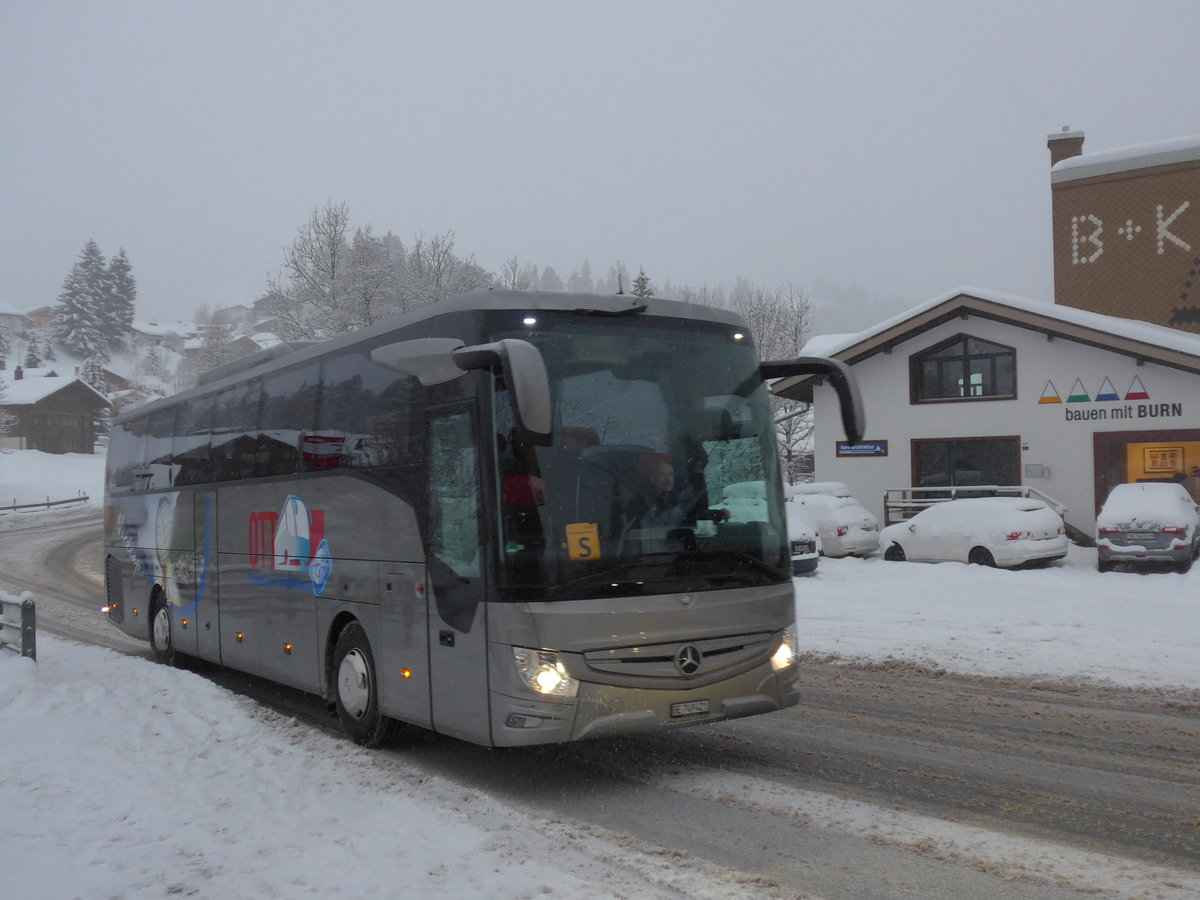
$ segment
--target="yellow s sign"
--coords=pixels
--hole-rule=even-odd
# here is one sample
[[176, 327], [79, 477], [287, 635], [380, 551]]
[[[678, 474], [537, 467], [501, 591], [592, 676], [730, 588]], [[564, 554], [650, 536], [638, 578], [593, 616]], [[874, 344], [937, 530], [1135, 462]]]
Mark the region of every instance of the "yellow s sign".
[[593, 560], [602, 558], [597, 524], [591, 523], [576, 523], [565, 526], [566, 539], [569, 559], [574, 560]]

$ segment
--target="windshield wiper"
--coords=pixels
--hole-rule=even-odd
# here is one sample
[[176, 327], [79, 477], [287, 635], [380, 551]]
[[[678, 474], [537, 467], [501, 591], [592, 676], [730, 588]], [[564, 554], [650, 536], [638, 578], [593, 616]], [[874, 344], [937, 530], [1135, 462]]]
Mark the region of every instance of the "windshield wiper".
[[[686, 562], [711, 563], [722, 557], [732, 558], [745, 565], [740, 568], [747, 567], [778, 581], [789, 580], [791, 575], [780, 568], [772, 565], [746, 552], [725, 548], [692, 551], [679, 554], [675, 563]], [[713, 573], [714, 577], [736, 577], [740, 572], [733, 571], [726, 573]]]
[[[790, 581], [791, 574], [748, 553], [729, 549], [708, 550], [661, 554], [595, 572], [549, 587], [545, 598], [551, 600], [567, 595], [578, 596], [581, 590], [598, 585], [607, 587], [606, 595], [621, 594], [640, 594], [654, 591], [653, 585], [675, 581], [682, 578], [697, 578], [710, 579], [714, 586], [731, 581], [754, 584], [760, 583], [763, 575], [772, 582]], [[738, 564], [719, 571], [708, 571], [724, 560], [734, 560]], [[693, 564], [700, 571], [687, 571]]]
[[[632, 579], [628, 577], [635, 565], [625, 563], [600, 571], [587, 574], [549, 587], [546, 593], [548, 599], [554, 599], [565, 593], [576, 593], [582, 588], [597, 584], [605, 584], [620, 588], [628, 588], [643, 585], [646, 579]], [[625, 575], [624, 579], [616, 576]], [[637, 565], [645, 565], [644, 562]]]

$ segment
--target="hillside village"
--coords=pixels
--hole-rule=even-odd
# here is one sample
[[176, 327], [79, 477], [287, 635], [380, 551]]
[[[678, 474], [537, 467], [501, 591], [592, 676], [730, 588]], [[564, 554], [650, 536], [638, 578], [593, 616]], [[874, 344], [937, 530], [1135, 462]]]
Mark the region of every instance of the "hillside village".
[[126, 409], [192, 387], [199, 373], [219, 363], [241, 358], [279, 343], [275, 330], [279, 323], [265, 311], [265, 297], [250, 306], [236, 305], [205, 314], [206, 324], [135, 319], [105, 361], [89, 372], [89, 362], [55, 341], [55, 306], [47, 305], [23, 311], [0, 302], [0, 332], [7, 335], [7, 350], [0, 346], [0, 422], [0, 449], [38, 449], [53, 453], [94, 452], [103, 442], [109, 417]]

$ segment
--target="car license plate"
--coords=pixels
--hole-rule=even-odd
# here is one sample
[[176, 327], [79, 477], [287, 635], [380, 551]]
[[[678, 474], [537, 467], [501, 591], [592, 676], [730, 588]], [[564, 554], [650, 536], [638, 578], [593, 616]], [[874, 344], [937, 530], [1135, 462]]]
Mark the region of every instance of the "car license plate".
[[1157, 536], [1153, 533], [1137, 532], [1126, 533], [1126, 540], [1141, 541], [1153, 540]]
[[670, 715], [673, 717], [696, 715], [707, 713], [710, 705], [708, 700], [696, 700], [685, 702], [675, 703], [670, 705]]

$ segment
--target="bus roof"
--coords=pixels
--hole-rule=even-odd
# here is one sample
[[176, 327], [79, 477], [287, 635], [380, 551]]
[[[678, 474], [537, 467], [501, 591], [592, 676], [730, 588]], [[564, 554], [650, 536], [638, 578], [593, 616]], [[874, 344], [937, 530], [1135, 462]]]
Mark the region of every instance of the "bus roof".
[[641, 298], [625, 294], [610, 295], [587, 293], [497, 290], [481, 290], [461, 294], [323, 341], [296, 341], [284, 343], [213, 368], [201, 374], [196, 388], [137, 407], [115, 418], [120, 421], [171, 405], [178, 400], [209, 392], [219, 387], [297, 363], [434, 318], [455, 313], [515, 310], [572, 312], [591, 317], [619, 317], [642, 314], [698, 320], [746, 328], [745, 320], [737, 313], [716, 307], [654, 297]]

